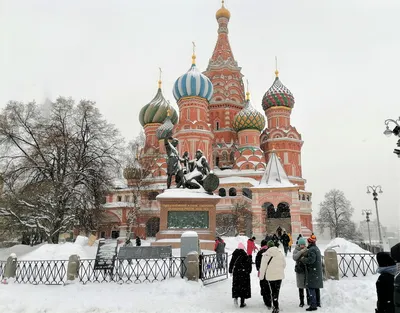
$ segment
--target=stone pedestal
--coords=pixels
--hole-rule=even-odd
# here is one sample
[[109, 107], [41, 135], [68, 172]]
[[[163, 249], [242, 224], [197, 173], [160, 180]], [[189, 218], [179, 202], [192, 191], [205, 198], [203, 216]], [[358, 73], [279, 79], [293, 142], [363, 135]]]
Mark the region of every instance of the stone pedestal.
[[157, 246], [169, 245], [173, 248], [180, 248], [180, 240], [183, 233], [187, 231], [194, 231], [198, 234], [201, 249], [208, 250], [213, 250], [215, 241], [216, 232], [216, 205], [219, 201], [220, 197], [216, 195], [210, 195], [201, 190], [178, 189], [167, 189], [162, 194], [156, 197], [160, 204], [160, 229], [156, 236], [156, 241], [151, 244]]

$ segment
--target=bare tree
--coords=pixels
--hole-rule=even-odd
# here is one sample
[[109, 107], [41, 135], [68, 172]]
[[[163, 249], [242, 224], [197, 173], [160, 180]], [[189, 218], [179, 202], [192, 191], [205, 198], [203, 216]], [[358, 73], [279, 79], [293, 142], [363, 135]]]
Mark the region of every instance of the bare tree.
[[326, 227], [330, 228], [331, 237], [342, 237], [348, 239], [353, 239], [349, 238], [354, 225], [354, 232], [355, 230], [355, 224], [351, 220], [354, 209], [351, 205], [350, 201], [346, 199], [345, 195], [342, 191], [335, 189], [331, 190], [325, 194], [325, 199], [320, 205], [320, 209], [318, 215], [317, 221], [319, 224], [320, 231], [323, 232]]
[[85, 231], [94, 230], [101, 215], [103, 198], [110, 185], [113, 174], [119, 171], [120, 163], [118, 157], [122, 141], [116, 128], [102, 117], [94, 102], [83, 100], [76, 105], [73, 100], [59, 97], [45, 112], [34, 102], [26, 104], [11, 101], [0, 114], [0, 168], [4, 182], [4, 186], [0, 214], [7, 219], [9, 224], [24, 229], [34, 230], [42, 235], [49, 242], [58, 243], [59, 234], [77, 227]]
[[128, 184], [132, 195], [132, 201], [129, 206], [129, 210], [127, 215], [128, 229], [128, 236], [131, 229], [136, 226], [140, 216], [142, 205], [146, 203], [145, 192], [149, 192], [148, 186], [154, 182], [155, 173], [154, 173], [157, 161], [162, 156], [158, 151], [154, 150], [149, 153], [145, 154], [142, 153], [145, 142], [145, 138], [142, 131], [138, 136], [131, 141], [126, 149], [125, 160], [124, 177], [128, 180]]
[[251, 210], [250, 203], [246, 201], [239, 201], [232, 204], [231, 211], [228, 213], [223, 213], [217, 214], [217, 221], [216, 219], [217, 227], [217, 234], [220, 236], [234, 232], [235, 237], [241, 233], [245, 233], [249, 232], [249, 223], [252, 219], [252, 214]]

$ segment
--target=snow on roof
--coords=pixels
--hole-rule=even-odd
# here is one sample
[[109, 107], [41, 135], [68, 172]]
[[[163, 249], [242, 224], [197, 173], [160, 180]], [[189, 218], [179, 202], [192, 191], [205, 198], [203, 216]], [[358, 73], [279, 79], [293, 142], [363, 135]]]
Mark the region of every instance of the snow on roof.
[[280, 161], [274, 152], [272, 152], [265, 171], [263, 176], [257, 188], [267, 188], [292, 187], [297, 186], [290, 182], [290, 181]]
[[259, 183], [258, 181], [252, 178], [248, 177], [230, 176], [231, 177], [226, 177], [220, 178], [220, 185], [223, 184], [242, 183], [249, 183], [255, 186]]
[[168, 189], [166, 190], [161, 194], [156, 197], [156, 199], [175, 198], [206, 198], [210, 199], [211, 198], [218, 199], [221, 197], [217, 195], [211, 195], [207, 194], [204, 190], [198, 189], [187, 189], [175, 188], [173, 189]]

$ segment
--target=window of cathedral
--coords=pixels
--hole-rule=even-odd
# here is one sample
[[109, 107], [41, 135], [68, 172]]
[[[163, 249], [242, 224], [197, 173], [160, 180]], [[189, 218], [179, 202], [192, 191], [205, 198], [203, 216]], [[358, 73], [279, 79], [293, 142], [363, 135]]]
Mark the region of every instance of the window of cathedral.
[[252, 199], [252, 191], [248, 188], [243, 188], [242, 190], [242, 194], [246, 197], [250, 199]]
[[229, 196], [237, 196], [237, 192], [235, 188], [233, 188], [233, 187], [229, 189]]
[[117, 202], [121, 202], [122, 200], [122, 196], [117, 196]]
[[217, 120], [216, 125], [216, 130], [219, 130], [219, 122]]
[[125, 195], [125, 202], [130, 202], [130, 196], [129, 195]]
[[278, 204], [276, 212], [276, 218], [289, 218], [291, 217], [290, 213], [290, 209], [289, 204], [285, 202], [282, 202]]
[[155, 191], [151, 191], [153, 192], [149, 192], [148, 196], [148, 200], [153, 201], [151, 200], [156, 200], [156, 196], [157, 197], [159, 193]]
[[223, 161], [227, 161], [228, 159], [228, 153], [225, 151], [223, 151], [222, 154], [222, 159]]
[[225, 197], [226, 195], [226, 190], [224, 188], [220, 188], [219, 191], [219, 196], [221, 197]]
[[230, 153], [230, 161], [234, 161], [235, 159], [235, 155], [234, 157], [235, 154], [232, 150]]

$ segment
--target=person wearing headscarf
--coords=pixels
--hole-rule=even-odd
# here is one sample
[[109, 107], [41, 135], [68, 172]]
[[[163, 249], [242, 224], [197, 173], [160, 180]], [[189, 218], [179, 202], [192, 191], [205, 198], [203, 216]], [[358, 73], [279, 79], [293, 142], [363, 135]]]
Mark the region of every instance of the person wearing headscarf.
[[301, 257], [306, 255], [307, 251], [306, 242], [305, 238], [301, 237], [300, 237], [297, 242], [298, 243], [293, 251], [293, 259], [296, 263], [295, 265], [296, 281], [297, 287], [299, 290], [299, 296], [300, 302], [299, 307], [304, 307], [305, 304], [304, 299], [304, 289], [306, 289], [307, 297], [307, 305], [309, 305], [309, 295], [305, 285], [306, 281], [306, 268], [305, 264], [299, 261]]
[[394, 277], [396, 273], [396, 263], [388, 253], [383, 252], [379, 252], [376, 257], [379, 267], [377, 271], [380, 275], [377, 280], [376, 284], [377, 298], [377, 306], [376, 313], [394, 313], [395, 311], [394, 301], [393, 297], [394, 293]]
[[308, 289], [310, 297], [310, 307], [305, 310], [308, 311], [315, 311], [320, 303], [318, 303], [317, 292], [319, 292], [319, 289], [323, 288], [323, 279], [322, 262], [322, 258], [321, 253], [319, 249], [316, 245], [316, 237], [312, 235], [311, 237], [307, 239], [308, 243], [307, 254], [301, 257], [299, 261], [306, 265], [306, 288]]
[[240, 298], [240, 307], [242, 308], [246, 306], [245, 300], [251, 298], [251, 289], [250, 274], [252, 270], [252, 261], [251, 256], [248, 256], [245, 250], [245, 247], [243, 243], [239, 243], [237, 249], [232, 253], [232, 257], [229, 266], [229, 272], [232, 276], [232, 297], [234, 300], [234, 304], [238, 306], [238, 298]]

